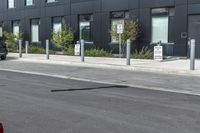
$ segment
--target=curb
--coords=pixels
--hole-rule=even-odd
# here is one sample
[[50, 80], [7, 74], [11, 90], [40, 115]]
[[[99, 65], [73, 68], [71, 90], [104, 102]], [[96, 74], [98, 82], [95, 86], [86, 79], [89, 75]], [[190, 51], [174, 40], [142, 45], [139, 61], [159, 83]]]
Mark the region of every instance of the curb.
[[55, 65], [75, 66], [80, 67], [98, 68], [104, 69], [119, 70], [131, 71], [142, 72], [148, 72], [164, 74], [168, 74], [184, 76], [189, 76], [200, 77], [200, 73], [198, 73], [196, 69], [196, 71], [184, 70], [178, 70], [180, 71], [170, 69], [162, 68], [145, 67], [142, 65], [129, 66], [123, 65], [116, 65], [106, 64], [90, 63], [86, 61], [87, 62], [80, 62], [72, 61], [74, 62], [64, 61], [57, 61], [47, 60], [43, 60], [29, 59], [21, 58], [16, 61], [19, 61], [34, 63], [39, 63]]

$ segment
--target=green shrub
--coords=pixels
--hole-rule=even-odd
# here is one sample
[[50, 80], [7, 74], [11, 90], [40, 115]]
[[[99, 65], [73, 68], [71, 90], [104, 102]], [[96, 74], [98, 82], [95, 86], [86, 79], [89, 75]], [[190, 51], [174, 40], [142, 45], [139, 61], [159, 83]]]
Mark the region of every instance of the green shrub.
[[29, 49], [29, 53], [34, 54], [45, 54], [45, 49], [40, 47], [32, 46], [30, 46]]
[[74, 34], [70, 26], [65, 24], [64, 24], [60, 30], [58, 31], [53, 31], [52, 34], [52, 39], [51, 39], [54, 44], [59, 48], [60, 48], [64, 51], [71, 47], [73, 43], [74, 39]]
[[102, 49], [99, 49], [93, 48], [89, 50], [87, 50], [85, 51], [85, 55], [91, 57], [112, 57], [113, 56], [111, 52], [108, 52]]
[[132, 54], [132, 58], [137, 59], [153, 59], [153, 52], [150, 48], [149, 50], [148, 47], [143, 47], [141, 50], [141, 51], [134, 50], [136, 51]]
[[73, 47], [69, 47], [69, 48], [65, 50], [63, 54], [66, 55], [70, 56], [74, 56], [74, 48]]
[[[45, 54], [46, 52], [45, 48], [41, 47], [34, 46], [30, 46], [29, 49], [29, 53], [32, 54]], [[49, 50], [49, 54], [55, 54], [55, 51], [51, 50]], [[25, 49], [23, 49], [24, 54], [25, 53]]]
[[9, 52], [18, 52], [18, 45], [20, 39], [21, 41], [23, 37], [23, 33], [19, 33], [18, 35], [13, 34], [15, 33], [9, 32], [5, 32], [3, 33], [5, 40], [5, 42]]
[[57, 53], [53, 50], [49, 50], [49, 54], [54, 55]]
[[[140, 25], [139, 25], [138, 21], [130, 20], [126, 20], [124, 23], [123, 28], [124, 28], [123, 32], [121, 36], [121, 50], [122, 50], [121, 52], [122, 56], [125, 56], [126, 50], [126, 42], [129, 38], [131, 42], [131, 44], [135, 44], [133, 43], [137, 40], [141, 33]], [[112, 25], [110, 30], [110, 34], [112, 38], [113, 39], [117, 41], [119, 43], [120, 43], [119, 38], [119, 34], [117, 34], [117, 25]]]

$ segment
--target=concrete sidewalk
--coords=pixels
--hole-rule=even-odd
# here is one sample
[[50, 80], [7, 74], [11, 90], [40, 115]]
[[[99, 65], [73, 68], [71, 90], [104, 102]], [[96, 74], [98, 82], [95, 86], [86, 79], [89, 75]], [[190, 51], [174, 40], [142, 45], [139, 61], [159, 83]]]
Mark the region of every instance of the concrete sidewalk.
[[93, 57], [87, 57], [86, 56], [84, 64], [83, 61], [82, 63], [79, 56], [72, 56], [54, 55], [50, 55], [50, 59], [46, 61], [46, 57], [45, 55], [33, 54], [27, 54], [29, 55], [23, 54], [23, 58], [18, 58], [19, 55], [15, 53], [9, 53], [8, 58], [9, 59], [16, 59], [16, 61], [30, 62], [39, 63], [51, 64], [64, 65], [76, 66], [85, 67], [104, 68], [109, 69], [116, 69], [121, 70], [136, 71], [155, 72], [173, 74], [187, 75], [196, 76], [200, 76], [200, 60], [196, 60], [196, 70], [194, 71], [190, 71], [189, 68], [189, 60], [185, 59], [179, 59], [168, 61], [159, 62], [152, 60], [144, 60], [132, 59], [131, 62], [131, 66], [126, 66], [126, 59], [114, 58]]

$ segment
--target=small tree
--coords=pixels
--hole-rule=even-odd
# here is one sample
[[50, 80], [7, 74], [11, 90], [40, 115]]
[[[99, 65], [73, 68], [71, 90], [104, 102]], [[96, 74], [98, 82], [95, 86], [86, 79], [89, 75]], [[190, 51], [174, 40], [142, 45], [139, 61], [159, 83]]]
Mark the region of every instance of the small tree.
[[68, 25], [64, 25], [60, 31], [53, 31], [52, 36], [52, 41], [57, 47], [63, 49], [61, 50], [66, 51], [70, 46], [71, 48], [74, 38], [74, 34], [70, 27]]
[[4, 32], [3, 35], [4, 33], [4, 37], [6, 45], [8, 49], [8, 51], [14, 52], [17, 51], [18, 47], [18, 43], [20, 39], [21, 41], [23, 37], [23, 33], [19, 33], [18, 35], [13, 34], [15, 33], [9, 32]]
[[[129, 38], [130, 39], [132, 43], [136, 41], [140, 34], [140, 27], [138, 23], [138, 22], [131, 20], [125, 20], [124, 26], [124, 30], [121, 36], [122, 51], [122, 55], [123, 55], [125, 54], [126, 42]], [[116, 38], [116, 39], [119, 43], [119, 34], [117, 34], [117, 28], [115, 27], [116, 28], [112, 28], [110, 33], [112, 37]]]

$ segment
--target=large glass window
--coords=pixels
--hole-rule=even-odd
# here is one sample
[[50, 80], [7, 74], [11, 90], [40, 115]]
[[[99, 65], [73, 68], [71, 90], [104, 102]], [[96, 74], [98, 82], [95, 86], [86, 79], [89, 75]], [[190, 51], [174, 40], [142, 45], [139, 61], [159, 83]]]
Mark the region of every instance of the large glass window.
[[170, 35], [168, 34], [172, 32], [173, 24], [174, 11], [173, 8], [158, 8], [156, 9], [152, 9], [152, 21], [151, 19], [152, 27], [151, 26], [152, 30], [151, 41], [153, 43], [156, 43], [160, 41], [163, 43], [167, 43], [172, 41], [173, 39], [174, 38]]
[[7, 1], [8, 5], [8, 8], [14, 8], [15, 6], [15, 0], [9, 0]]
[[63, 21], [63, 17], [53, 17], [52, 20], [53, 32], [58, 32], [62, 30], [62, 24], [64, 20]]
[[31, 38], [32, 42], [39, 42], [39, 26], [40, 20], [38, 19], [32, 19], [31, 22]]
[[169, 17], [165, 16], [160, 17], [162, 16], [158, 17], [152, 17], [152, 42], [155, 42], [153, 43], [157, 42], [162, 41], [160, 42], [167, 43], [168, 41], [168, 18]]
[[46, 0], [47, 4], [48, 3], [56, 2], [58, 0]]
[[12, 26], [13, 34], [16, 36], [18, 36], [20, 32], [20, 27], [19, 23], [21, 23], [17, 20], [18, 21], [12, 21]]
[[80, 15], [79, 18], [79, 39], [82, 40], [82, 39], [86, 41], [92, 41], [91, 28], [91, 23], [93, 19], [93, 15], [89, 14], [90, 15]]
[[4, 23], [0, 22], [0, 38], [4, 37], [3, 36], [3, 24]]
[[[129, 19], [129, 12], [125, 12], [123, 11], [121, 12], [112, 12], [111, 15], [111, 30], [115, 32], [117, 32], [117, 25], [120, 24], [124, 25], [126, 19]], [[117, 36], [111, 36], [111, 42], [116, 43], [118, 43], [119, 40], [117, 40], [119, 39], [115, 37]]]
[[33, 5], [33, 0], [26, 0], [26, 6], [29, 6]]

